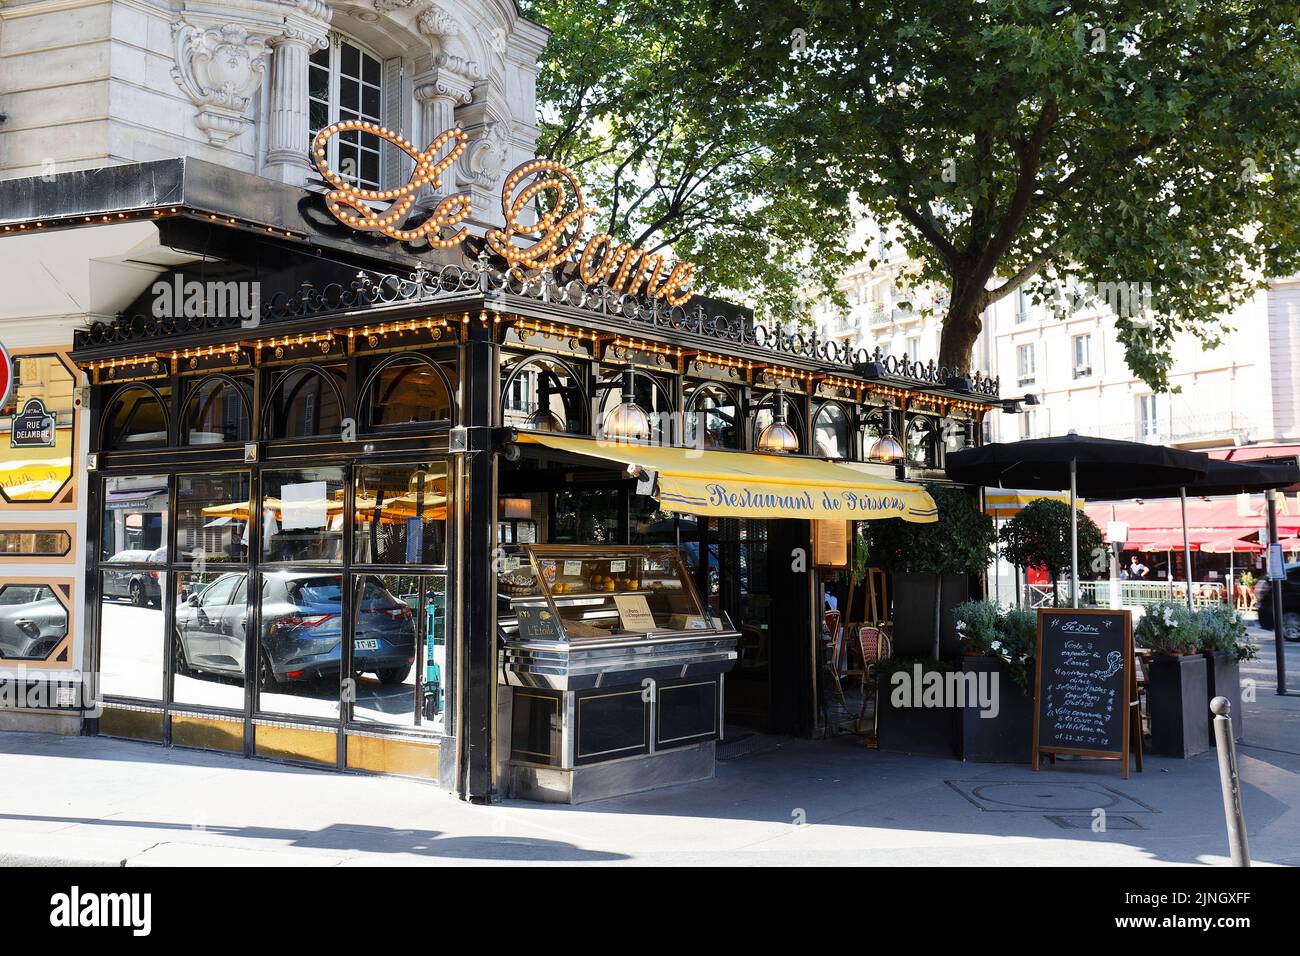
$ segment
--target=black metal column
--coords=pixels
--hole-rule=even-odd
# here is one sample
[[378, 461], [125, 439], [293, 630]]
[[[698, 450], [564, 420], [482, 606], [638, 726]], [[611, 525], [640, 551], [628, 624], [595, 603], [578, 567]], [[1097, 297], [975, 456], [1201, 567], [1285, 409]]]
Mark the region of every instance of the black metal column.
[[[1272, 604], [1275, 638], [1277, 694], [1287, 695], [1287, 678], [1286, 673], [1282, 591], [1283, 580], [1273, 579], [1272, 555], [1274, 547], [1279, 543], [1276, 503], [1277, 492], [1271, 489], [1267, 494], [1269, 550], [1269, 559], [1266, 564], [1270, 579], [1269, 598]], [[1277, 570], [1285, 579], [1285, 565]]]
[[490, 433], [494, 424], [498, 373], [497, 356], [490, 328], [471, 321], [461, 355], [464, 439], [461, 470], [460, 535], [460, 690], [459, 755], [457, 785], [459, 795], [470, 802], [485, 803], [491, 800], [496, 678], [496, 611], [495, 588], [496, 455]]

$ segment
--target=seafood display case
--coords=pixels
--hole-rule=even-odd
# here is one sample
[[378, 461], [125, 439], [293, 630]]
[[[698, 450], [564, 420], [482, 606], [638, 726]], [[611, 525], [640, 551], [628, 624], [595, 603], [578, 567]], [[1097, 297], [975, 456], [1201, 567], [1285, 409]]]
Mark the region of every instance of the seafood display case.
[[[508, 551], [497, 576], [500, 683], [509, 688], [510, 720], [498, 722], [509, 752], [515, 794], [574, 802], [661, 784], [664, 775], [675, 776], [674, 767], [695, 779], [711, 775], [714, 744], [722, 732], [723, 675], [735, 664], [738, 635], [728, 620], [711, 615], [702, 602], [677, 550], [671, 547], [522, 545]], [[599, 772], [576, 772], [613, 763]]]

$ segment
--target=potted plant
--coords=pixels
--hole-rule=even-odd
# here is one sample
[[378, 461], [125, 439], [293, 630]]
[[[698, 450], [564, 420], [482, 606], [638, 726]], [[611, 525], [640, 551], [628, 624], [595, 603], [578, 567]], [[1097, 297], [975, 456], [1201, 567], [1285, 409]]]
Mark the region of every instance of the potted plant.
[[1231, 605], [1221, 605], [1200, 611], [1202, 635], [1202, 649], [1206, 663], [1207, 689], [1206, 709], [1209, 745], [1214, 746], [1213, 716], [1209, 713], [1208, 702], [1218, 695], [1230, 700], [1234, 735], [1239, 741], [1243, 735], [1244, 715], [1241, 705], [1240, 661], [1256, 659], [1259, 647], [1249, 638], [1245, 623]]
[[[1071, 571], [1072, 563], [1070, 550], [1071, 518], [1069, 505], [1055, 499], [1039, 498], [1031, 501], [1003, 525], [1000, 535], [1004, 557], [1018, 568], [1045, 568], [1051, 578], [1054, 603], [1058, 603], [1058, 578]], [[1077, 563], [1082, 572], [1093, 565], [1097, 555], [1106, 555], [1101, 533], [1096, 524], [1080, 510], [1077, 523]]]
[[938, 508], [938, 522], [930, 524], [907, 523], [898, 518], [871, 522], [868, 531], [873, 563], [893, 575], [893, 607], [895, 654], [953, 660], [958, 654], [958, 642], [952, 615], [954, 607], [969, 597], [969, 576], [982, 574], [990, 563], [996, 535], [992, 519], [981, 511], [971, 494], [955, 486], [932, 484], [926, 486]]
[[1135, 644], [1152, 652], [1148, 667], [1147, 706], [1151, 721], [1151, 748], [1153, 753], [1179, 757], [1189, 757], [1208, 749], [1206, 726], [1208, 707], [1206, 664], [1199, 652], [1205, 642], [1202, 617], [1183, 604], [1161, 602], [1148, 606], [1134, 631]]
[[877, 671], [876, 714], [877, 747], [881, 750], [912, 754], [952, 757], [958, 753], [956, 744], [958, 715], [946, 699], [945, 690], [954, 672], [954, 665], [931, 658], [892, 657], [880, 665]]
[[960, 663], [962, 675], [978, 687], [981, 682], [993, 692], [994, 708], [964, 707], [960, 721], [962, 759], [975, 762], [1029, 762], [1032, 755], [1033, 690], [1030, 685], [1037, 627], [1037, 614], [1028, 608], [1000, 609], [989, 600], [961, 604], [955, 612], [957, 630], [963, 645], [963, 656]]

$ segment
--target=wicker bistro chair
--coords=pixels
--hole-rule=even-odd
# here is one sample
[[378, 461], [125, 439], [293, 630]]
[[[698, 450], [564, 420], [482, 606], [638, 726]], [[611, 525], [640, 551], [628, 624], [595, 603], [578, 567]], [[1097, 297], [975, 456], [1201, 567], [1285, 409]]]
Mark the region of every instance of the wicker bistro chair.
[[862, 708], [859, 715], [859, 720], [865, 717], [868, 704], [875, 696], [877, 666], [892, 656], [892, 641], [883, 627], [866, 625], [858, 628], [858, 643], [862, 660]]
[[826, 611], [823, 619], [825, 631], [829, 636], [828, 640], [824, 641], [822, 662], [829, 684], [839, 701], [841, 708], [846, 714], [850, 713], [844, 693], [842, 679], [842, 666], [844, 654], [844, 628], [841, 623], [840, 611]]

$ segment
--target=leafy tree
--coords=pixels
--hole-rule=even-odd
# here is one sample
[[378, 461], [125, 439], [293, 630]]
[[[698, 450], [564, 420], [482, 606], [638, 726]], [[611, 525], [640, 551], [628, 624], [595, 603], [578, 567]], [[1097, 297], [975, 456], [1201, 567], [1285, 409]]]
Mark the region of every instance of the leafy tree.
[[[539, 65], [540, 155], [560, 161], [579, 174], [587, 190], [586, 201], [598, 212], [591, 226], [654, 252], [666, 249], [698, 266], [695, 289], [744, 296], [766, 311], [789, 316], [805, 287], [829, 289], [854, 258], [845, 239], [854, 223], [842, 214], [849, 200], [847, 183], [834, 186], [818, 206], [789, 182], [796, 170], [766, 144], [771, 128], [783, 122], [778, 104], [731, 98], [748, 66], [715, 50], [705, 3], [694, 0], [526, 0], [520, 7], [553, 31]], [[806, 253], [813, 245], [822, 251], [815, 257]]]
[[937, 580], [933, 628], [933, 654], [937, 659], [939, 652], [943, 575], [952, 573], [975, 575], [982, 574], [991, 562], [996, 533], [992, 519], [980, 510], [974, 498], [962, 489], [947, 485], [930, 484], [926, 486], [938, 509], [938, 521], [930, 524], [908, 523], [899, 518], [867, 522], [871, 553], [876, 564], [888, 572], [914, 572], [934, 574]]
[[[1293, 173], [1300, 144], [1300, 50], [1295, 3], [1210, 0], [1153, 5], [1143, 0], [990, 0], [986, 2], [833, 0], [796, 4], [781, 0], [561, 0], [533, 6], [557, 33], [543, 65], [544, 139], [560, 154], [582, 159], [618, 210], [702, 264], [699, 288], [751, 292], [770, 304], [790, 301], [769, 291], [828, 274], [822, 262], [854, 253], [827, 240], [861, 208], [892, 231], [918, 265], [903, 281], [938, 283], [947, 288], [939, 364], [966, 369], [985, 308], [1023, 287], [1034, 300], [1076, 301], [1057, 284], [1072, 276], [1118, 309], [1118, 332], [1132, 369], [1155, 388], [1167, 388], [1171, 341], [1182, 330], [1215, 342], [1227, 312], [1249, 297], [1265, 276], [1290, 275], [1300, 264], [1296, 210], [1300, 176]], [[631, 164], [601, 163], [632, 148]]]
[[[1003, 525], [1000, 534], [1004, 555], [1013, 565], [1023, 568], [1046, 567], [1054, 588], [1060, 575], [1069, 572], [1072, 567], [1070, 546], [1071, 510], [1068, 504], [1056, 499], [1038, 498], [1031, 501]], [[1087, 514], [1080, 510], [1078, 514], [1077, 537], [1077, 558], [1080, 569], [1087, 569], [1095, 563], [1097, 554], [1103, 554], [1105, 548], [1101, 531]]]

